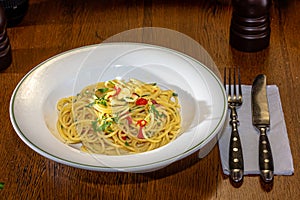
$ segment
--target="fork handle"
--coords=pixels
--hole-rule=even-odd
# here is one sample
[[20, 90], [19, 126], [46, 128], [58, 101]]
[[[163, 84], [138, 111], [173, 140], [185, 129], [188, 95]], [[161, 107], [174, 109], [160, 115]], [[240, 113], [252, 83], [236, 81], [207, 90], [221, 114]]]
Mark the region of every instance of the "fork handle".
[[238, 126], [239, 122], [237, 118], [237, 115], [235, 107], [231, 107], [231, 113], [230, 117], [231, 119], [230, 124], [232, 128], [231, 136], [230, 140], [229, 149], [229, 163], [230, 175], [231, 179], [235, 182], [239, 182], [243, 179], [244, 171], [244, 166], [242, 149], [240, 137], [239, 138]]

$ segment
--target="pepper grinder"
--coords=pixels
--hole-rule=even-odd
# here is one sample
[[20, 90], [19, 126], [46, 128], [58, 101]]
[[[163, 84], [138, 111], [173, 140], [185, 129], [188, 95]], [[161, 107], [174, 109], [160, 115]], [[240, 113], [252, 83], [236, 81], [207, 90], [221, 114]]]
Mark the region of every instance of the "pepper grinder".
[[264, 49], [269, 46], [271, 28], [270, 30], [270, 16], [269, 12], [271, 5], [271, 0], [232, 0], [232, 4], [233, 8], [232, 16], [230, 28], [230, 45], [236, 49], [240, 51], [249, 52], [256, 52]]
[[0, 70], [3, 70], [9, 67], [12, 62], [11, 46], [6, 32], [6, 28], [7, 22], [3, 7], [0, 4]]
[[7, 27], [13, 27], [19, 24], [22, 20], [26, 14], [29, 6], [29, 0], [0, 0], [0, 5], [2, 5], [5, 11], [7, 23]]

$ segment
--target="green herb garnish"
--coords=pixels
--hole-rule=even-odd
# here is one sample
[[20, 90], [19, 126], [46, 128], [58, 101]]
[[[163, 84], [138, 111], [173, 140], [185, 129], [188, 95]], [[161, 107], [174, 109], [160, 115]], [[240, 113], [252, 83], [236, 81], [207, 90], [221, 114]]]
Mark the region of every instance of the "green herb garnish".
[[119, 117], [117, 116], [110, 119], [114, 120], [112, 121], [116, 123], [117, 123], [119, 119]]
[[96, 103], [94, 102], [92, 102], [87, 105], [85, 106], [89, 108], [94, 107], [92, 106]]
[[162, 113], [161, 115], [159, 112], [156, 108], [155, 105], [151, 105], [150, 108], [150, 112], [153, 112], [155, 116], [161, 117], [165, 114]]
[[115, 86], [115, 83], [111, 81], [108, 81], [108, 83], [113, 84], [111, 85]]
[[98, 126], [98, 121], [96, 120], [97, 121], [92, 121], [92, 127], [94, 132], [100, 132], [105, 130], [113, 123], [111, 122], [104, 122], [102, 125]]
[[95, 102], [96, 104], [100, 104], [106, 106], [107, 106], [107, 100], [103, 97], [96, 99]]
[[[97, 127], [98, 122], [97, 119], [96, 121], [92, 121], [92, 127], [94, 132], [98, 132], [98, 125]], [[100, 131], [100, 130], [99, 129], [99, 131]]]
[[109, 127], [112, 123], [113, 122], [105, 122], [105, 123], [98, 127], [98, 129], [99, 127], [101, 131], [103, 131]]
[[102, 93], [104, 93], [108, 91], [110, 89], [108, 88], [99, 88], [98, 91]]

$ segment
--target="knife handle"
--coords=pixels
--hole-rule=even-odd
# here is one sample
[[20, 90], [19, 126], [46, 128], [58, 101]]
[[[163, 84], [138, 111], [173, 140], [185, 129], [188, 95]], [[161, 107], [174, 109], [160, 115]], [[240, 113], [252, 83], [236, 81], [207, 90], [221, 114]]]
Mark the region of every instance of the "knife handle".
[[229, 163], [230, 175], [231, 179], [235, 182], [240, 182], [243, 178], [244, 170], [244, 166], [242, 148], [240, 137], [239, 138], [238, 126], [239, 120], [238, 122], [236, 110], [234, 107], [232, 110], [231, 108], [231, 116], [230, 114], [231, 119], [230, 123], [232, 128], [231, 136], [229, 146]]
[[259, 143], [259, 164], [261, 176], [264, 182], [270, 182], [273, 180], [273, 176], [274, 168], [273, 159], [272, 155], [271, 148], [266, 132], [267, 128], [263, 127], [261, 127], [260, 129], [259, 127], [260, 132]]

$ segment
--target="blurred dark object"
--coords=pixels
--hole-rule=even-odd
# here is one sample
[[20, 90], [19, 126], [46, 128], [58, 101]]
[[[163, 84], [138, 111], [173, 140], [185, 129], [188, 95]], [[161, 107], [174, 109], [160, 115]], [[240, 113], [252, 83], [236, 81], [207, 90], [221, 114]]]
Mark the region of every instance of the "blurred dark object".
[[3, 70], [9, 67], [12, 61], [11, 47], [10, 44], [9, 39], [6, 32], [6, 28], [7, 22], [4, 9], [0, 4], [0, 70]]
[[232, 0], [233, 10], [230, 29], [230, 45], [236, 49], [240, 51], [250, 52], [254, 52], [262, 50], [269, 46], [271, 28], [270, 30], [270, 16], [269, 12], [271, 5], [271, 0]]
[[12, 27], [17, 25], [20, 23], [27, 12], [29, 4], [29, 0], [0, 0], [0, 5], [2, 5], [5, 11], [6, 16], [7, 20], [7, 27]]

